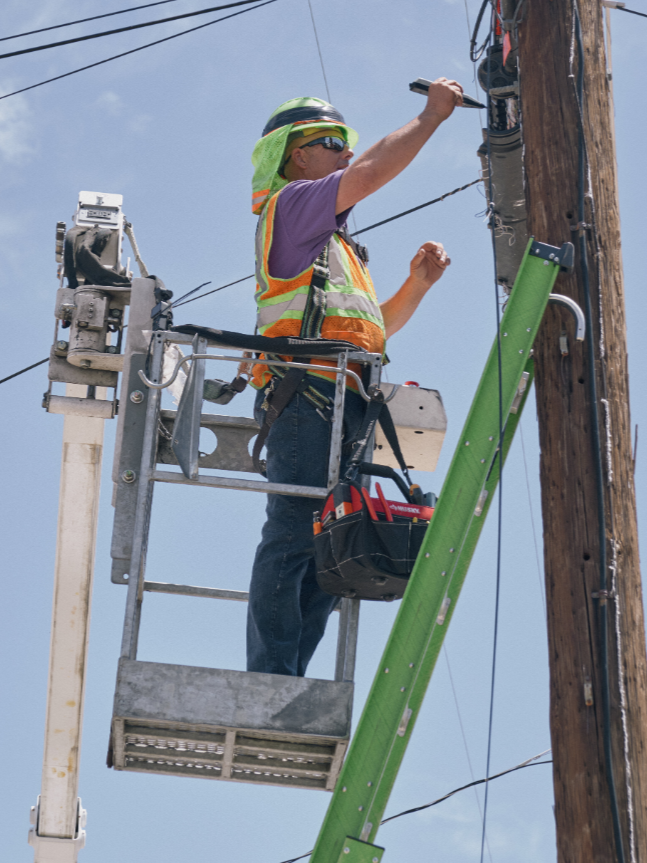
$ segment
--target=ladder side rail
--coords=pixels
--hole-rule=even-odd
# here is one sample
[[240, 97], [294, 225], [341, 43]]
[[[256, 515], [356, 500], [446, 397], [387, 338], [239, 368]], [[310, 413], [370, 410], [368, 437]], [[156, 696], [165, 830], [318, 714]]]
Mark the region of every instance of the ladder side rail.
[[[501, 462], [505, 463], [527, 399], [531, 383], [534, 377], [534, 362], [530, 357], [525, 368], [529, 374], [528, 383], [523, 393], [516, 413], [511, 413], [505, 426], [502, 448], [502, 459], [495, 458], [483, 488], [486, 493], [479, 501], [464, 542], [461, 556], [457, 562], [453, 577], [459, 585], [456, 592], [459, 592], [466, 577], [499, 481]], [[448, 611], [444, 625], [436, 626], [425, 655], [420, 665], [420, 679], [424, 683], [412, 689], [408, 705], [412, 717], [419, 714], [426, 692], [445, 638], [450, 615]], [[380, 811], [380, 815], [371, 831], [374, 839], [384, 812], [403, 757], [406, 751], [413, 728], [413, 723], [408, 720], [402, 736], [398, 735], [392, 758], [394, 763], [390, 767], [392, 778], [391, 783], [383, 783], [378, 791], [373, 809]], [[457, 594], [451, 604], [455, 606], [458, 596]]]
[[341, 352], [337, 359], [337, 369], [335, 384], [335, 391], [328, 470], [328, 490], [332, 489], [339, 481], [341, 457], [342, 453], [343, 420], [346, 386], [347, 352]]
[[[493, 464], [499, 443], [498, 351], [495, 339], [440, 496], [392, 630], [312, 856], [311, 863], [337, 863], [345, 836], [373, 842], [425, 693], [484, 519], [475, 515], [484, 486], [499, 480]], [[503, 415], [508, 418], [551, 290], [560, 268], [556, 253], [531, 257], [529, 244], [501, 324]]]
[[[146, 413], [141, 462], [139, 475], [136, 479], [138, 485], [131, 561], [121, 651], [121, 656], [125, 658], [136, 659], [143, 590], [146, 551], [154, 482], [153, 477], [155, 465], [161, 393], [160, 389], [152, 389], [147, 400]], [[164, 350], [164, 332], [154, 332], [152, 341], [151, 378], [156, 384], [161, 380]]]
[[334, 681], [339, 682], [354, 682], [357, 642], [359, 621], [360, 599], [343, 598], [338, 607], [341, 611], [338, 632], [337, 648]]
[[335, 669], [334, 678], [335, 682], [342, 682], [344, 679], [346, 656], [347, 656], [347, 641], [349, 628], [350, 600], [343, 597], [341, 601], [337, 606], [340, 612], [340, 616], [338, 628]]

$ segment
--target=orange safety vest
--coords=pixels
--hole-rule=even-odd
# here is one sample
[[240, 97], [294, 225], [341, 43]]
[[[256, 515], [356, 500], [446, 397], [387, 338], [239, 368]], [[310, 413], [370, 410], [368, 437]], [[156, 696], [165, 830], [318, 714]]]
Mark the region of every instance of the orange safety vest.
[[[383, 318], [368, 269], [357, 257], [350, 244], [336, 233], [328, 243], [328, 262], [330, 273], [325, 285], [326, 310], [320, 334], [323, 339], [346, 340], [370, 352], [383, 354], [386, 340]], [[273, 234], [274, 220], [279, 191], [271, 198], [260, 217], [256, 235], [256, 277], [257, 327], [260, 334], [271, 337], [286, 336], [299, 336], [315, 263], [290, 280], [275, 278], [269, 274], [269, 257]], [[258, 389], [264, 387], [272, 377], [267, 365], [259, 363], [254, 366], [251, 384]], [[334, 380], [335, 372], [311, 372], [316, 376]], [[317, 365], [335, 365], [334, 361], [314, 360]], [[350, 368], [360, 375], [361, 367], [352, 363]], [[349, 387], [356, 389], [355, 383], [349, 378]], [[288, 362], [292, 357], [281, 357]]]

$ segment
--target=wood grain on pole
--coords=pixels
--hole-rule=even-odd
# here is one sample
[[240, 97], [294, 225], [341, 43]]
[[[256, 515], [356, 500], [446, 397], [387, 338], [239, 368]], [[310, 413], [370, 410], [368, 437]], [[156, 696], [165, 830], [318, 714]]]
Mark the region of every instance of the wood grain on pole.
[[[602, 686], [599, 652], [598, 601], [591, 596], [599, 588], [599, 549], [594, 456], [591, 439], [589, 374], [596, 374], [599, 400], [604, 396], [600, 343], [604, 345], [610, 421], [613, 476], [606, 497], [608, 562], [613, 560], [612, 539], [618, 554], [618, 596], [608, 604], [612, 742], [616, 786], [620, 808], [626, 860], [632, 860], [629, 838], [627, 791], [615, 627], [616, 601], [621, 611], [622, 663], [626, 685], [629, 752], [637, 860], [647, 862], [647, 667], [635, 505], [618, 195], [600, 0], [579, 0], [585, 55], [584, 90], [584, 127], [589, 156], [600, 255], [590, 228], [587, 235], [597, 368], [589, 369], [585, 346], [574, 341], [573, 326], [565, 310], [548, 309], [536, 343], [536, 391], [540, 433], [542, 498], [550, 670], [550, 709], [558, 854], [559, 863], [609, 863], [616, 860], [603, 745]], [[570, 227], [577, 223], [578, 114], [573, 81], [569, 76], [573, 0], [529, 0], [519, 28], [521, 94], [529, 232], [539, 240], [556, 245], [572, 240], [576, 247], [576, 273], [560, 276], [555, 288], [585, 306], [576, 235]], [[562, 357], [558, 339], [564, 329], [568, 334], [570, 354]], [[593, 684], [593, 705], [586, 706], [584, 688], [588, 678]], [[605, 446], [604, 406], [599, 404], [600, 436]], [[591, 202], [587, 200], [585, 222], [592, 223]]]

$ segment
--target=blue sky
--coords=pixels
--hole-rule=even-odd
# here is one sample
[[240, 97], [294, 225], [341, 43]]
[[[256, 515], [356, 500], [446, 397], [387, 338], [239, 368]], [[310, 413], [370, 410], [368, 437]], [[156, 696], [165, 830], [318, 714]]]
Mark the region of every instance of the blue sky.
[[[289, 97], [326, 94], [306, 0], [282, 1], [78, 75], [0, 102], [0, 269], [7, 322], [0, 378], [49, 354], [55, 293], [54, 227], [58, 219], [70, 223], [80, 189], [120, 193], [146, 263], [178, 295], [205, 281], [223, 284], [252, 272], [255, 219], [250, 210], [251, 150], [272, 110]], [[184, 859], [276, 863], [311, 849], [328, 802], [326, 793], [109, 772], [105, 760], [125, 598], [125, 589], [110, 583], [111, 469], [115, 422], [107, 422], [96, 564], [80, 789], [88, 815], [88, 842], [79, 859], [85, 863], [169, 863]], [[40, 408], [47, 374], [44, 366], [2, 385], [4, 580], [2, 719], [5, 745], [0, 852], [4, 860], [29, 861], [33, 853], [26, 843], [29, 809], [39, 794], [63, 418]], [[483, 218], [484, 201], [479, 186], [366, 235], [378, 295], [384, 300], [403, 282], [411, 256], [424, 239], [442, 240], [453, 259], [450, 271], [430, 292], [413, 321], [389, 342], [390, 381], [413, 379], [441, 391], [450, 424], [437, 473], [418, 475], [423, 489], [439, 491], [495, 332], [491, 246]], [[463, 0], [351, 2], [312, 0], [332, 99], [361, 137], [357, 153], [413, 117], [424, 104], [407, 86], [416, 77], [454, 76], [475, 96]], [[504, 478], [501, 619], [491, 770], [503, 770], [549, 747], [546, 631], [541, 582], [541, 535], [536, 418], [532, 395], [509, 457]], [[486, 526], [386, 815], [430, 801], [471, 779], [484, 776], [494, 603], [496, 507]], [[265, 503], [261, 495], [170, 487], [157, 488], [147, 577], [245, 590]], [[647, 429], [642, 328], [646, 310], [643, 269], [644, 44], [647, 21], [612, 12], [614, 77], [633, 422]], [[140, 658], [226, 668], [244, 668], [244, 606], [178, 597], [150, 596], [145, 601]], [[477, 178], [481, 137], [477, 111], [457, 110], [404, 174], [355, 209], [356, 227], [371, 224]], [[535, 767], [492, 783], [487, 834], [493, 863], [555, 861], [551, 767]], [[378, 834], [389, 863], [441, 858], [446, 863], [479, 859], [480, 823], [476, 797], [471, 789], [432, 809], [394, 821]], [[6, 93], [192, 26], [181, 22], [1, 62], [0, 90]], [[255, 321], [251, 283], [244, 283], [183, 308], [177, 320], [251, 333]], [[97, 0], [4, 2], [3, 35], [107, 11]], [[366, 602], [361, 611], [355, 718], [360, 712], [396, 608]], [[61, 31], [62, 38], [199, 7], [179, 0], [166, 7]], [[333, 676], [335, 623], [308, 670], [311, 676]], [[642, 537], [647, 463], [638, 449], [637, 483]], [[232, 402], [229, 413], [251, 415], [250, 393]], [[472, 22], [480, 4], [467, 0]]]

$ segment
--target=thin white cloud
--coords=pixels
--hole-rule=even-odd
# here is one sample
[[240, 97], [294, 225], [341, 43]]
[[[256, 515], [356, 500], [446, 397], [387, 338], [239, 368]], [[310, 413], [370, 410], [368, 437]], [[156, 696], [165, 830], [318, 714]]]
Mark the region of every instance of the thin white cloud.
[[113, 116], [117, 116], [123, 113], [124, 107], [123, 101], [117, 93], [108, 90], [103, 92], [97, 99], [96, 103], [100, 108]]
[[[30, 120], [30, 110], [24, 97], [18, 95], [6, 100], [0, 101], [0, 158], [6, 162], [12, 164], [25, 163], [35, 152], [33, 141], [33, 129]], [[1, 85], [0, 91], [10, 92], [10, 88]]]
[[146, 114], [140, 114], [130, 119], [128, 125], [128, 129], [135, 134], [141, 134], [147, 131], [150, 127], [154, 119], [152, 115]]

